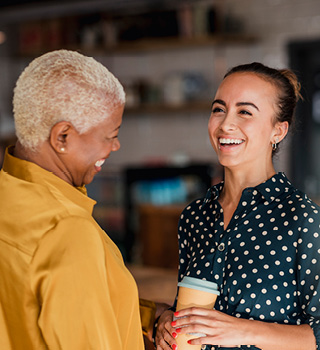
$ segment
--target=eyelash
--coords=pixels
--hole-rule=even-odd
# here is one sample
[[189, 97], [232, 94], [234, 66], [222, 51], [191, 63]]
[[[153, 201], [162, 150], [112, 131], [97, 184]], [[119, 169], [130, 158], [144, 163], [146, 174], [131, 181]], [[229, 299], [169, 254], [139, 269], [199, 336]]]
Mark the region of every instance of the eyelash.
[[118, 138], [118, 134], [117, 136], [111, 137], [110, 138], [106, 137], [105, 139], [108, 141], [113, 141]]
[[[216, 108], [213, 108], [212, 113], [216, 114], [217, 113], [222, 113], [224, 112], [223, 108], [218, 107], [214, 107]], [[246, 110], [241, 110], [240, 109], [239, 114], [245, 115], [252, 116], [252, 113]]]
[[250, 112], [245, 110], [241, 110], [240, 113], [240, 114], [244, 114], [247, 115], [252, 116], [252, 112], [251, 114]]
[[215, 107], [214, 109], [213, 107], [212, 113], [217, 113], [224, 112], [224, 110], [223, 109], [219, 107]]

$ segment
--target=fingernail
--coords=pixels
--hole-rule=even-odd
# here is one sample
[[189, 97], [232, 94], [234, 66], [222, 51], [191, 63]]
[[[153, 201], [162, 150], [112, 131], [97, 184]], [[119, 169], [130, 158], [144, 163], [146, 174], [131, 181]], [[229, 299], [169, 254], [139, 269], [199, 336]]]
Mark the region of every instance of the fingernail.
[[175, 339], [176, 338], [178, 334], [175, 332], [173, 332], [172, 335]]
[[178, 317], [179, 313], [177, 310], [175, 313], [174, 311], [174, 316], [177, 317]]
[[173, 344], [172, 347], [173, 350], [177, 350], [178, 346], [175, 344]]
[[191, 344], [191, 340], [188, 340], [187, 343], [190, 344]]
[[178, 333], [180, 333], [181, 332], [181, 328], [177, 328], [176, 331]]
[[176, 326], [176, 321], [172, 321], [171, 325], [174, 327]]

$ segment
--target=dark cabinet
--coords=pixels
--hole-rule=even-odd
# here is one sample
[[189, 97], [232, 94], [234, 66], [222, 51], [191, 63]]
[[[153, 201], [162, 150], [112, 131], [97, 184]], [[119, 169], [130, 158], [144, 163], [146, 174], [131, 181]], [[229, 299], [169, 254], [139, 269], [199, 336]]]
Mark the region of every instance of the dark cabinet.
[[302, 86], [301, 92], [304, 99], [298, 103], [296, 113], [296, 125], [292, 137], [291, 148], [292, 180], [296, 186], [305, 192], [315, 200], [320, 199], [320, 164], [319, 160], [320, 140], [320, 40], [291, 42], [288, 47], [290, 62], [291, 67], [297, 75]]

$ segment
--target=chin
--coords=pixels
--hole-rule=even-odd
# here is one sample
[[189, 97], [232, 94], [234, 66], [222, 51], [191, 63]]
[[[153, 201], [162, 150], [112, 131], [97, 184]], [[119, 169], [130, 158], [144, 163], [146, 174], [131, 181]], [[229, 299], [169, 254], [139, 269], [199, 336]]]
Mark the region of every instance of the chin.
[[239, 162], [232, 162], [224, 160], [223, 162], [223, 160], [219, 160], [220, 165], [221, 165], [225, 168], [234, 169], [238, 167], [239, 167], [240, 163], [239, 165]]
[[87, 180], [83, 181], [82, 186], [85, 185], [86, 186], [90, 184], [93, 180], [93, 177], [91, 180]]

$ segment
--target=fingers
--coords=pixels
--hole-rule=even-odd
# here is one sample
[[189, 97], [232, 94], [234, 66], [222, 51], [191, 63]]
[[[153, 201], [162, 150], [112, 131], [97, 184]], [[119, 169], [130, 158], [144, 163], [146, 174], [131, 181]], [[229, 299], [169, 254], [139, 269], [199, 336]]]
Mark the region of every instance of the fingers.
[[167, 311], [162, 314], [162, 315], [159, 320], [156, 334], [155, 339], [156, 344], [159, 349], [160, 350], [170, 350], [174, 349], [176, 345], [175, 342], [174, 336], [172, 334], [176, 330], [172, 327], [171, 323], [173, 318], [173, 312], [171, 311]]
[[206, 315], [218, 313], [218, 311], [211, 309], [208, 310], [208, 309], [197, 307], [191, 307], [193, 308], [189, 308], [177, 311], [174, 314], [175, 317], [183, 317], [189, 315], [193, 315], [206, 316]]
[[[191, 325], [196, 325], [208, 326], [208, 323], [212, 323], [211, 322], [216, 320], [214, 314], [209, 316], [210, 315], [199, 315], [195, 313], [189, 313], [185, 315], [179, 313], [176, 317], [177, 317], [171, 324], [171, 326], [177, 329]], [[188, 327], [188, 331], [190, 330]]]
[[247, 344], [249, 330], [251, 330], [252, 321], [238, 318], [220, 312], [215, 310], [205, 310], [198, 308], [191, 308], [185, 311], [176, 313], [174, 315], [179, 317], [171, 323], [177, 334], [195, 333], [199, 333], [203, 334], [203, 338], [195, 335], [194, 340], [190, 340], [190, 344], [196, 345], [203, 344], [213, 345], [216, 344], [223, 345], [231, 347], [237, 347], [233, 344]]

